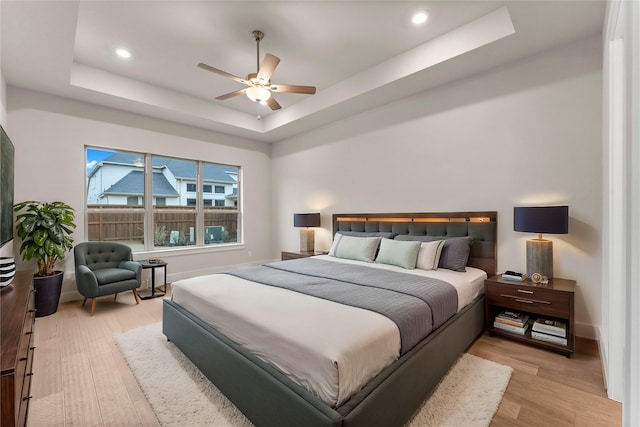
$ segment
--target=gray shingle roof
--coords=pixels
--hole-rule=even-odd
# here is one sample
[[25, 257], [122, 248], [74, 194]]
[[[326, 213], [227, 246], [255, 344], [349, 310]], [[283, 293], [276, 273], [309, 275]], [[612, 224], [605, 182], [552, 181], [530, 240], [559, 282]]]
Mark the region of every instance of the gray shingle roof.
[[[144, 194], [144, 174], [142, 170], [133, 170], [102, 193], [104, 194], [142, 195]], [[177, 197], [178, 193], [162, 173], [154, 172], [153, 175], [153, 196]]]
[[[196, 175], [197, 165], [195, 161], [168, 158], [153, 156], [153, 168], [165, 166], [171, 171], [176, 178], [196, 179]], [[213, 181], [227, 183], [235, 183], [235, 181], [229, 176], [227, 172], [238, 174], [238, 168], [233, 166], [205, 163], [203, 166], [203, 179], [206, 181]], [[115, 163], [128, 165], [132, 165], [142, 157], [138, 154], [117, 152], [103, 160], [104, 163]]]

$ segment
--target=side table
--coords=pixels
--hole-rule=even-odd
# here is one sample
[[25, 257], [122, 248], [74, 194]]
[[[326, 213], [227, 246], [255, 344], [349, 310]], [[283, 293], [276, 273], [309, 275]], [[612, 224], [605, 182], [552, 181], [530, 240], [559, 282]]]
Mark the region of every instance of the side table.
[[[164, 296], [166, 292], [167, 280], [167, 262], [160, 260], [141, 260], [136, 262], [141, 264], [143, 270], [146, 269], [151, 269], [151, 289], [149, 293], [145, 292], [139, 292], [139, 297], [144, 300]], [[160, 268], [161, 266], [164, 270], [164, 292], [156, 292], [155, 287], [155, 269]]]

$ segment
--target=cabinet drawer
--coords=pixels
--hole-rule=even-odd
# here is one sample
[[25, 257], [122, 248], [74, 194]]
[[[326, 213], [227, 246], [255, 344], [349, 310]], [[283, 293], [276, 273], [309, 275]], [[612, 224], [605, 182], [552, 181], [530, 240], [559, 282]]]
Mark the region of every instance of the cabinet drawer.
[[566, 293], [549, 291], [545, 289], [527, 286], [492, 284], [489, 288], [486, 295], [487, 301], [490, 304], [523, 311], [533, 311], [539, 315], [566, 318], [569, 316], [571, 305], [571, 295]]

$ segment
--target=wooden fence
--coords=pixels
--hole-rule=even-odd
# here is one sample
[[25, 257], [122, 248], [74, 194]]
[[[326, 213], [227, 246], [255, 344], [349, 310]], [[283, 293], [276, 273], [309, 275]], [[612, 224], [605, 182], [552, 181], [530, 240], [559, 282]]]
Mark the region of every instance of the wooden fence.
[[[120, 206], [88, 205], [87, 209], [92, 210], [88, 214], [88, 240], [93, 241], [120, 241], [144, 243], [144, 212], [140, 211], [140, 207]], [[191, 234], [195, 233], [196, 219], [196, 212], [190, 207], [155, 207], [153, 216], [155, 233], [153, 237], [155, 246], [167, 246], [171, 244], [182, 245], [196, 244], [191, 239]], [[238, 213], [235, 207], [219, 207], [204, 210], [204, 226], [223, 226], [227, 234], [226, 241], [237, 242]], [[174, 241], [170, 242], [171, 232], [177, 232], [179, 236], [178, 242]], [[109, 209], [118, 209], [115, 213]]]

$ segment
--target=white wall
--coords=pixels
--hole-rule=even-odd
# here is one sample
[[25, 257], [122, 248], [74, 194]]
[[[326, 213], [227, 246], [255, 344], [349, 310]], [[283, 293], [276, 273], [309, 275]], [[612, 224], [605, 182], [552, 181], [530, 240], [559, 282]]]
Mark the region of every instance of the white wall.
[[316, 234], [316, 250], [328, 250], [331, 239], [331, 217], [332, 213], [371, 212], [464, 211], [498, 210], [498, 269], [526, 270], [525, 242], [534, 235], [513, 232], [513, 207], [518, 205], [569, 204], [570, 222], [568, 235], [547, 236], [554, 242], [554, 276], [577, 280], [576, 309], [578, 335], [595, 337], [594, 327], [601, 323], [601, 246], [600, 239], [602, 216], [601, 111], [602, 61], [601, 38], [595, 37], [556, 49], [475, 77], [444, 86], [302, 135], [274, 144], [272, 152], [273, 205], [276, 231], [275, 250], [298, 249], [298, 230], [292, 227], [292, 213], [321, 211], [322, 227]]
[[[181, 250], [175, 249], [170, 252], [137, 255], [136, 259], [152, 256], [164, 258], [168, 263], [169, 281], [214, 271], [230, 265], [272, 260], [272, 253], [269, 145], [265, 144], [89, 104], [9, 86], [7, 98], [8, 121], [11, 127], [11, 137], [15, 147], [16, 168], [15, 179], [15, 200], [64, 201], [76, 209], [78, 226], [74, 235], [76, 243], [84, 240], [85, 232], [84, 204], [85, 200], [85, 145], [109, 148], [153, 153], [159, 155], [202, 160], [242, 166], [241, 191], [245, 245], [239, 245], [236, 250], [222, 250], [214, 248], [195, 255], [192, 249]], [[64, 262], [65, 279], [61, 301], [79, 298], [75, 286], [73, 257], [71, 253]], [[14, 252], [18, 254], [18, 242], [14, 240]], [[30, 268], [27, 264], [19, 264], [18, 269]]]

